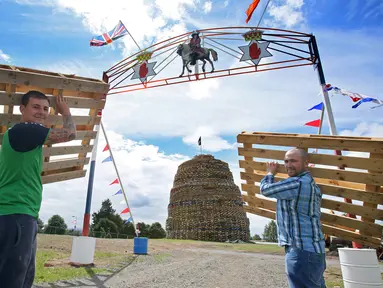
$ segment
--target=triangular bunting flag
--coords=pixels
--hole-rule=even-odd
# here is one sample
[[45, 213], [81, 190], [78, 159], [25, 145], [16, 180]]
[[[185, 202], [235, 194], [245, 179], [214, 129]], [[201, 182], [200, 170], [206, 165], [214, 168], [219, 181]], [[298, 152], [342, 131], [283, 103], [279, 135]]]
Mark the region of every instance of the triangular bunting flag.
[[119, 181], [117, 177], [113, 182], [108, 185], [119, 184]]
[[323, 108], [323, 102], [322, 102], [318, 104], [307, 110], [310, 111], [315, 109], [318, 110], [322, 110]]
[[130, 209], [129, 208], [126, 208], [120, 213], [123, 214], [130, 212]]
[[122, 190], [121, 189], [112, 196], [114, 196], [120, 194], [122, 194]]
[[131, 216], [130, 218], [124, 221], [124, 224], [131, 222], [133, 222], [133, 220]]
[[102, 161], [102, 163], [112, 161], [112, 157], [110, 156], [108, 157]]
[[109, 148], [107, 144], [106, 145], [103, 150], [104, 153], [106, 151], [109, 150]]
[[307, 126], [319, 127], [321, 122], [320, 119], [316, 119], [318, 120], [315, 120], [305, 123], [306, 127]]
[[354, 105], [353, 104], [352, 108], [356, 108], [364, 102], [369, 102], [373, 101], [373, 102], [377, 101], [376, 99], [372, 98], [364, 98], [358, 102]]

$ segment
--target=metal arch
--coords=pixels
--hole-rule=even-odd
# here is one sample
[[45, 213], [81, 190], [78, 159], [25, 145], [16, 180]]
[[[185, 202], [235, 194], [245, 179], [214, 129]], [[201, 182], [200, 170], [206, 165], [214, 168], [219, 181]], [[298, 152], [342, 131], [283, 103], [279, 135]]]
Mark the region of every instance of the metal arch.
[[[212, 72], [200, 72], [178, 77], [179, 76], [163, 78], [158, 77], [161, 71], [165, 68], [178, 57], [172, 58], [169, 63], [164, 63], [175, 51], [177, 45], [187, 41], [192, 32], [191, 31], [177, 36], [172, 37], [154, 44], [120, 61], [104, 72], [103, 79], [112, 85], [111, 86], [108, 95], [118, 94], [151, 88], [160, 87], [190, 82], [266, 71], [313, 65], [318, 65], [318, 55], [316, 55], [316, 50], [313, 46], [313, 38], [315, 44], [315, 37], [311, 34], [288, 30], [273, 28], [238, 26], [232, 27], [217, 27], [213, 28], [199, 29], [205, 47], [209, 46], [219, 50], [234, 58], [239, 58], [233, 54], [233, 51], [242, 54], [236, 45], [236, 50], [222, 43], [226, 41], [242, 43], [247, 43], [238, 37], [251, 30], [259, 30], [263, 31], [262, 37], [260, 41], [266, 41], [270, 42], [268, 49], [276, 55], [282, 56], [283, 60], [277, 61], [271, 61], [261, 64], [255, 65], [250, 62], [245, 62], [249, 65], [225, 69], [219, 69]], [[155, 67], [157, 74], [145, 83], [138, 82], [132, 83], [127, 83], [126, 79], [130, 77], [132, 73], [132, 68], [137, 62], [137, 56], [144, 51], [151, 51], [153, 58], [170, 53], [163, 61]], [[164, 64], [164, 67], [158, 67]]]

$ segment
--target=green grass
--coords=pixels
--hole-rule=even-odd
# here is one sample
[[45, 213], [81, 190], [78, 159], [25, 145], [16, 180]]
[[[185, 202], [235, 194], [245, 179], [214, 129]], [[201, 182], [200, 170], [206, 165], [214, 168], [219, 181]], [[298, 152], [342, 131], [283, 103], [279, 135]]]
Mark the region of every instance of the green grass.
[[96, 274], [101, 274], [110, 273], [107, 268], [112, 268], [116, 265], [126, 260], [129, 256], [106, 252], [96, 251], [94, 256], [95, 262], [98, 261], [102, 263], [100, 267], [92, 268], [87, 268], [83, 267], [77, 268], [66, 265], [62, 267], [44, 267], [44, 264], [50, 261], [63, 259], [68, 260], [65, 262], [69, 262], [70, 253], [65, 253], [57, 252], [49, 250], [38, 250], [36, 257], [36, 272], [35, 283], [50, 283], [55, 282], [61, 280], [69, 280], [77, 278], [87, 278], [91, 277]]
[[100, 273], [106, 270], [97, 268], [94, 269], [76, 268], [68, 266], [62, 267], [44, 267], [44, 264], [52, 260], [64, 259], [69, 259], [70, 254], [56, 252], [47, 250], [38, 250], [36, 257], [36, 272], [35, 283], [48, 282], [55, 282], [59, 280], [68, 280], [76, 278], [80, 278], [89, 277], [96, 273]]

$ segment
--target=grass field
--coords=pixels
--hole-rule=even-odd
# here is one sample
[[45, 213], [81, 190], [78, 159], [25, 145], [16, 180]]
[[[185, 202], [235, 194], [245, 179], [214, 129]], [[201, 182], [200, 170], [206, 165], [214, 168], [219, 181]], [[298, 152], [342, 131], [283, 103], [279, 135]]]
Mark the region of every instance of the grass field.
[[[38, 243], [36, 275], [35, 283], [53, 283], [60, 280], [68, 280], [76, 278], [88, 278], [95, 274], [110, 275], [114, 273], [121, 267], [121, 263], [128, 263], [134, 260], [135, 256], [133, 253], [133, 239], [97, 239], [94, 266], [90, 268], [76, 268], [69, 265], [69, 260], [71, 252], [72, 240], [72, 236], [46, 235], [42, 234], [38, 236]], [[160, 263], [168, 257], [171, 257], [170, 251], [177, 249], [186, 249], [190, 248], [197, 249], [214, 249], [255, 253], [259, 253], [279, 255], [284, 255], [284, 250], [276, 245], [248, 244], [236, 244], [183, 240], [158, 239], [149, 241], [148, 254]], [[340, 269], [336, 267], [329, 267], [325, 274], [327, 287], [343, 287], [342, 277]]]

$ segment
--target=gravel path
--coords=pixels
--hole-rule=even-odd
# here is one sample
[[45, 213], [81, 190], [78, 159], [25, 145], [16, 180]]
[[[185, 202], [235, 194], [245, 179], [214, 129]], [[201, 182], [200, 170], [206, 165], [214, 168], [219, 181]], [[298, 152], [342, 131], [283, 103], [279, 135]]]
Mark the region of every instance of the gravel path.
[[[189, 249], [170, 251], [152, 255], [138, 255], [133, 262], [119, 272], [110, 277], [97, 275], [88, 280], [82, 280], [66, 281], [52, 285], [34, 287], [70, 287], [93, 288], [129, 288], [133, 287], [148, 288], [199, 288], [266, 287], [281, 288], [288, 287], [284, 270], [284, 256], [211, 249], [194, 248]], [[338, 261], [328, 260], [327, 265], [338, 265]]]

